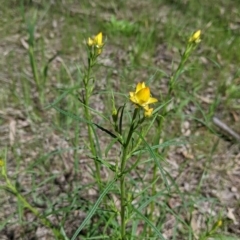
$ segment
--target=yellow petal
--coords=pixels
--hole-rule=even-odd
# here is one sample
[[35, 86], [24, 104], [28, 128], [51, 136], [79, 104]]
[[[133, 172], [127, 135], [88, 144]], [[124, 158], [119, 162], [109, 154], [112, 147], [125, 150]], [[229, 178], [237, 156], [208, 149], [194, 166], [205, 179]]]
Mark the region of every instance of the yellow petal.
[[195, 39], [195, 40], [200, 38], [201, 32], [201, 30], [196, 31], [193, 35], [193, 39]]
[[139, 104], [139, 102], [135, 95], [131, 96], [130, 95], [130, 99], [133, 103], [138, 104]]
[[97, 35], [92, 38], [88, 38], [88, 43], [87, 41], [88, 46], [95, 46], [100, 49], [98, 49], [98, 54], [100, 54], [102, 50], [103, 49], [101, 49], [103, 45], [102, 38], [103, 38], [102, 36], [102, 32], [98, 33]]
[[150, 117], [152, 115], [153, 109], [154, 108], [150, 108], [150, 109], [145, 110], [144, 115], [146, 117]]
[[156, 98], [152, 98], [150, 92], [150, 88], [146, 86], [144, 82], [140, 83], [138, 83], [136, 87], [136, 91], [134, 92], [129, 92], [130, 97], [130, 101], [131, 101], [138, 106], [142, 107], [145, 111], [145, 113], [143, 114], [150, 116], [153, 110], [154, 109], [149, 109], [149, 106], [147, 105], [154, 103], [158, 101]]
[[90, 38], [88, 38], [88, 43], [87, 41], [88, 46], [92, 46], [94, 43], [94, 41]]
[[189, 42], [193, 42], [198, 43], [202, 40], [200, 39], [201, 31], [201, 30], [199, 30], [194, 33], [192, 35], [189, 40]]
[[136, 93], [142, 89], [146, 87], [144, 82], [140, 83], [142, 82], [138, 83], [136, 89]]
[[100, 48], [102, 45], [102, 32], [101, 32], [97, 34], [94, 39], [96, 46], [97, 44]]
[[129, 92], [130, 97], [133, 97], [135, 93], [133, 92]]
[[136, 97], [138, 100], [140, 105], [145, 104], [147, 103], [150, 97], [150, 89], [148, 87], [144, 87], [146, 88], [143, 88], [136, 93]]
[[154, 103], [159, 101], [155, 98], [150, 97], [147, 102], [147, 104], [149, 104]]

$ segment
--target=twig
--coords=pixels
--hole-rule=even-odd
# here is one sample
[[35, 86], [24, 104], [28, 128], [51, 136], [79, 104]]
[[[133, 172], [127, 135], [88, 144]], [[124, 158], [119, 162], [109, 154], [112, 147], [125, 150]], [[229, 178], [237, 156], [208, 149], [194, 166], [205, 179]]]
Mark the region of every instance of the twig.
[[240, 142], [240, 135], [233, 130], [224, 123], [219, 119], [217, 117], [213, 117], [213, 123], [224, 131], [228, 134], [235, 139]]

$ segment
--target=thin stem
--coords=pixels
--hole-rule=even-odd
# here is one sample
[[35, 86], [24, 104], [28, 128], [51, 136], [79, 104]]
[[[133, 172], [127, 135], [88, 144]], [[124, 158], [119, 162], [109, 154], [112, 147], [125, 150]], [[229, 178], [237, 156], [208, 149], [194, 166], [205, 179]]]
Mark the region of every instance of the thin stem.
[[[93, 155], [95, 158], [97, 155], [97, 153], [95, 145], [93, 138], [93, 132], [92, 127], [89, 123], [88, 126], [88, 137], [89, 135], [90, 148]], [[99, 163], [96, 161], [94, 161], [95, 165], [97, 181], [100, 188], [101, 190], [101, 183], [100, 170]], [[85, 110], [85, 115], [87, 120], [90, 121], [91, 121], [91, 119], [88, 108], [86, 106], [88, 106], [86, 101], [86, 105], [84, 108]]]
[[20, 194], [12, 184], [6, 175], [4, 176], [7, 184], [8, 189], [21, 201], [25, 208], [29, 209], [36, 217], [40, 219], [41, 223], [48, 228], [50, 228], [51, 229], [53, 233], [57, 240], [58, 239], [65, 239], [65, 238], [61, 233], [59, 230], [52, 226], [52, 224], [47, 218], [43, 217], [37, 209], [30, 205], [28, 201]]
[[[154, 144], [155, 145], [159, 144], [159, 141], [161, 137], [162, 127], [163, 129], [164, 118], [166, 114], [167, 109], [166, 106], [168, 105], [164, 105], [163, 111], [163, 115], [159, 120], [158, 125], [157, 132]], [[157, 176], [157, 172], [158, 168], [156, 163], [154, 162], [153, 170], [153, 174], [152, 181], [153, 182], [151, 192], [152, 190], [152, 195], [153, 197], [156, 193], [156, 188], [157, 180], [156, 182]], [[153, 222], [154, 222], [153, 215], [155, 207], [155, 203], [153, 200], [150, 205], [150, 211], [149, 220]], [[149, 236], [151, 236], [151, 227], [149, 230]], [[158, 149], [155, 149], [156, 153], [158, 152]]]
[[[185, 64], [190, 55], [190, 54], [194, 47], [193, 44], [188, 44], [181, 58], [181, 60], [176, 70], [172, 75], [169, 81], [169, 87], [168, 92], [166, 98], [166, 102], [169, 102], [170, 99], [174, 89], [174, 85], [175, 85], [178, 79], [181, 74]], [[165, 118], [167, 114], [167, 104], [165, 104], [162, 113], [162, 117], [159, 119], [158, 124], [155, 142], [154, 143], [155, 145], [159, 144], [159, 140], [160, 140], [164, 122]], [[153, 175], [152, 182], [153, 182], [152, 189], [152, 195], [153, 197], [156, 193], [156, 185], [157, 171], [158, 169], [156, 163], [154, 163], [153, 171]], [[155, 203], [153, 200], [150, 205], [150, 214], [149, 218], [152, 222], [154, 221], [153, 217], [153, 213], [155, 208]], [[151, 228], [149, 231], [149, 235], [151, 235]], [[156, 153], [159, 150], [155, 149]]]
[[[170, 99], [173, 91], [175, 82], [176, 82], [178, 77], [180, 74], [186, 60], [186, 50], [177, 69], [174, 73], [170, 79], [169, 87], [166, 99], [166, 102], [169, 102]], [[161, 135], [163, 128], [165, 117], [167, 114], [167, 108], [168, 104], [165, 104], [163, 108], [161, 116], [158, 121], [158, 124], [156, 136], [154, 143], [154, 145], [158, 145], [161, 137]], [[157, 176], [157, 172], [158, 168], [156, 163], [154, 162], [153, 170], [153, 174], [152, 183], [153, 181], [151, 192], [152, 190], [152, 195], [153, 197], [156, 193], [156, 187], [157, 181], [156, 183]], [[153, 215], [155, 207], [155, 203], [153, 200], [150, 205], [150, 215], [149, 217], [150, 221], [154, 222]], [[151, 234], [151, 227], [149, 230], [149, 237]], [[158, 149], [155, 149], [156, 153], [158, 153]]]
[[121, 203], [121, 208], [120, 212], [121, 216], [121, 240], [123, 240], [125, 239], [126, 231], [126, 218], [125, 214], [126, 206], [126, 195], [125, 172], [126, 163], [129, 156], [128, 155], [128, 150], [130, 141], [132, 137], [132, 135], [134, 131], [134, 127], [135, 123], [134, 121], [138, 113], [139, 109], [135, 109], [133, 116], [132, 122], [128, 134], [125, 144], [123, 144], [123, 152], [121, 160], [120, 173], [121, 171], [120, 181], [120, 185]]
[[31, 44], [29, 47], [29, 57], [32, 71], [34, 80], [37, 86], [38, 91], [41, 104], [43, 104], [44, 98], [44, 86], [41, 86], [41, 84], [39, 78], [37, 67], [34, 54], [34, 48]]
[[[125, 236], [125, 213], [126, 199], [125, 178], [125, 174], [122, 174], [120, 178], [120, 182], [121, 200], [121, 239], [124, 240]], [[122, 156], [121, 170], [121, 174], [124, 171], [125, 167], [127, 151], [127, 148], [124, 148], [123, 157]]]
[[[92, 91], [92, 89], [89, 89], [89, 85], [91, 73], [92, 68], [94, 64], [94, 61], [89, 58], [88, 66], [87, 69], [87, 73], [84, 80], [85, 93], [84, 104], [84, 109], [85, 117], [90, 123], [92, 119], [90, 112], [89, 111], [89, 101]], [[93, 132], [92, 127], [89, 123], [88, 125], [88, 135], [90, 144], [90, 148], [93, 155], [95, 158], [97, 155], [97, 153], [93, 137]], [[100, 167], [98, 161], [94, 161], [95, 165], [96, 172], [96, 176], [99, 187], [101, 189], [102, 185], [101, 187]]]
[[[75, 131], [74, 146], [74, 164], [75, 172], [77, 175], [78, 166], [79, 168], [78, 157], [78, 150], [77, 146], [79, 143], [79, 126], [78, 123], [76, 127], [75, 126]], [[77, 113], [77, 108], [76, 111]]]
[[190, 54], [194, 48], [194, 45], [192, 44], [188, 44], [186, 47], [186, 48], [181, 58], [181, 60], [178, 66], [178, 67], [172, 76], [171, 76], [169, 84], [168, 96], [172, 93], [174, 86], [178, 79], [181, 74], [182, 70], [184, 67], [184, 66], [190, 55]]
[[[174, 89], [174, 86], [178, 79], [180, 75], [189, 56], [192, 49], [192, 45], [188, 45], [185, 50], [178, 67], [171, 77], [169, 83], [169, 87], [166, 99], [166, 102], [169, 102], [170, 99]], [[159, 144], [159, 140], [160, 140], [164, 122], [165, 118], [165, 117], [167, 114], [167, 105], [164, 105], [163, 111], [162, 113], [162, 117], [159, 119], [156, 137], [155, 141], [155, 145]], [[152, 195], [153, 197], [156, 193], [156, 185], [157, 171], [158, 169], [156, 163], [154, 163], [153, 172], [153, 176], [152, 183], [153, 181], [152, 190]], [[153, 213], [155, 208], [155, 203], [153, 200], [150, 205], [150, 215], [149, 217], [150, 221], [154, 221], [153, 217]], [[149, 235], [151, 235], [151, 228], [149, 231]], [[156, 148], [156, 152], [158, 151]]]

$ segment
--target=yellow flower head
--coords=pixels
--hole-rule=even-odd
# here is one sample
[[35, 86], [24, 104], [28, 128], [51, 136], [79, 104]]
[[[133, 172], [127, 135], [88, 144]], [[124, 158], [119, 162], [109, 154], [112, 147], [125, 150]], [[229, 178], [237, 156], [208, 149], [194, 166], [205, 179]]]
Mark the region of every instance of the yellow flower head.
[[200, 39], [201, 31], [202, 30], [197, 30], [199, 31], [194, 32], [190, 38], [189, 37], [189, 42], [192, 43], [198, 43], [202, 40]]
[[223, 221], [222, 220], [218, 220], [216, 224], [218, 226], [216, 227], [221, 227], [223, 225]]
[[88, 45], [90, 47], [94, 46], [94, 47], [98, 48], [98, 54], [100, 54], [102, 50], [103, 45], [104, 45], [102, 40], [103, 36], [102, 37], [102, 32], [99, 32], [96, 36], [92, 38], [88, 38], [87, 46]]
[[150, 88], [146, 86], [144, 82], [140, 83], [138, 83], [136, 87], [136, 91], [134, 92], [130, 92], [130, 99], [132, 102], [138, 106], [142, 107], [145, 111], [145, 116], [151, 116], [153, 109], [149, 109], [149, 106], [147, 105], [154, 103], [158, 101], [156, 98], [152, 98], [150, 92]]
[[149, 107], [145, 108], [144, 116], [147, 117], [151, 117], [153, 110], [153, 108], [147, 108]]

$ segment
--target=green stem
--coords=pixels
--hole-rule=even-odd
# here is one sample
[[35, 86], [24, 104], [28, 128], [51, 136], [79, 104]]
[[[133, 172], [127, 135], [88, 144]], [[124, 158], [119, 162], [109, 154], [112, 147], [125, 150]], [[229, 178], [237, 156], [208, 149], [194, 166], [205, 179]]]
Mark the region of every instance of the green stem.
[[121, 213], [120, 211], [121, 217], [121, 239], [124, 240], [125, 238], [125, 220], [125, 214], [126, 198], [125, 179], [125, 175], [126, 174], [122, 173], [124, 171], [126, 162], [127, 148], [124, 148], [124, 151], [122, 159], [121, 167], [121, 171], [122, 174], [120, 178], [120, 182], [121, 200]]
[[182, 69], [183, 69], [185, 64], [189, 57], [194, 47], [193, 48], [193, 44], [188, 44], [186, 47], [186, 48], [181, 58], [181, 60], [179, 64], [177, 69], [171, 77], [170, 80], [169, 88], [168, 92], [168, 96], [172, 93], [174, 86], [178, 79], [178, 78], [181, 74]]
[[43, 92], [44, 86], [41, 86], [39, 79], [36, 63], [34, 53], [34, 47], [30, 45], [29, 48], [29, 57], [32, 71], [34, 80], [37, 86], [38, 91], [41, 104], [43, 103], [44, 95], [43, 97]]
[[[89, 89], [89, 85], [91, 73], [92, 68], [94, 64], [94, 61], [90, 59], [89, 59], [86, 77], [85, 76], [84, 82], [85, 92], [84, 105], [84, 109], [85, 117], [90, 123], [92, 119], [90, 112], [89, 111], [89, 101], [92, 91], [93, 90]], [[95, 144], [93, 137], [93, 132], [92, 127], [89, 123], [88, 126], [88, 134], [90, 145], [91, 152], [95, 158], [97, 156], [97, 152]], [[98, 162], [96, 161], [94, 161], [95, 165], [97, 182], [100, 190], [102, 188], [101, 184], [100, 167]]]
[[[153, 175], [152, 182], [153, 180], [152, 191], [152, 195], [153, 197], [156, 193], [156, 181], [155, 181], [157, 177], [157, 164], [154, 164], [153, 171]], [[150, 218], [149, 216], [150, 221], [154, 222], [153, 221], [153, 214], [155, 207], [155, 203], [156, 202], [152, 201], [150, 207]], [[150, 232], [151, 234], [151, 230], [150, 228]]]
[[29, 203], [16, 189], [12, 184], [9, 179], [8, 179], [6, 175], [4, 176], [7, 184], [8, 189], [22, 202], [23, 206], [31, 211], [36, 217], [40, 219], [41, 223], [48, 228], [52, 230], [53, 233], [57, 240], [58, 239], [65, 239], [65, 238], [61, 233], [59, 230], [52, 226], [52, 223], [46, 218], [42, 216], [41, 215], [39, 211], [29, 204]]
[[[161, 139], [161, 134], [163, 126], [164, 120], [167, 111], [167, 107], [168, 106], [164, 105], [162, 117], [159, 119], [157, 131], [156, 138], [154, 144], [154, 145], [158, 145], [159, 143], [160, 137]], [[153, 197], [156, 193], [156, 188], [157, 180], [156, 182], [157, 176], [157, 172], [158, 168], [156, 163], [154, 162], [153, 170], [153, 174], [152, 183], [153, 181], [151, 192], [152, 190], [152, 195]], [[155, 201], [152, 201], [150, 205], [150, 211], [149, 220], [152, 222], [154, 222], [153, 215], [155, 208]], [[151, 227], [149, 230], [149, 236], [151, 236]], [[157, 148], [155, 151], [158, 152]]]
[[[174, 85], [178, 78], [187, 59], [186, 58], [186, 51], [185, 51], [182, 58], [180, 63], [177, 69], [174, 73], [170, 79], [170, 82], [168, 92], [166, 98], [166, 102], [168, 103], [170, 100], [174, 89]], [[163, 108], [161, 116], [158, 120], [157, 132], [155, 136], [156, 136], [154, 143], [154, 145], [158, 145], [160, 140], [163, 128], [165, 118], [167, 114], [167, 107], [168, 105], [169, 104], [165, 104]], [[152, 181], [153, 182], [151, 192], [152, 190], [152, 195], [153, 197], [156, 193], [157, 175], [158, 168], [156, 163], [154, 162], [153, 172], [153, 176]], [[150, 215], [149, 217], [150, 221], [154, 222], [153, 215], [155, 207], [155, 203], [153, 200], [150, 205]], [[151, 227], [149, 230], [149, 237], [151, 234]], [[158, 149], [155, 149], [156, 153], [158, 153]]]
[[[78, 150], [77, 146], [79, 143], [79, 126], [77, 123], [77, 126], [75, 128], [74, 146], [74, 164], [75, 172], [77, 175], [77, 172], [79, 168]], [[76, 107], [76, 112], [78, 112], [78, 110]]]
[[[90, 148], [93, 155], [95, 158], [97, 155], [97, 153], [94, 140], [93, 139], [93, 132], [92, 127], [89, 123], [88, 126], [88, 133], [90, 145]], [[101, 189], [102, 186], [101, 185], [100, 168], [99, 163], [96, 161], [94, 161], [95, 165], [97, 181], [100, 189]], [[89, 113], [88, 106], [87, 108], [88, 101], [85, 102], [86, 106], [84, 107], [85, 111], [85, 115], [87, 120], [90, 121], [91, 121], [91, 117]]]
[[134, 127], [135, 123], [134, 121], [138, 113], [139, 109], [135, 109], [133, 116], [132, 122], [128, 134], [127, 139], [124, 145], [123, 146], [123, 153], [121, 158], [121, 162], [120, 171], [121, 172], [120, 181], [121, 207], [120, 213], [121, 217], [121, 240], [123, 240], [125, 239], [126, 231], [126, 218], [125, 214], [126, 206], [126, 195], [125, 172], [124, 174], [127, 160], [130, 156], [128, 156], [128, 150], [130, 141], [132, 137], [132, 135], [134, 131]]
[[[177, 69], [176, 70], [172, 75], [169, 81], [169, 87], [168, 92], [166, 98], [166, 102], [169, 102], [170, 99], [174, 89], [174, 86], [178, 79], [181, 74], [182, 71], [187, 60], [188, 59], [193, 48], [191, 44], [190, 45], [188, 44], [182, 56], [181, 60]], [[167, 114], [167, 105], [164, 105], [163, 111], [162, 112], [162, 116], [159, 120], [157, 130], [156, 138], [154, 142], [155, 145], [159, 144], [159, 140], [160, 140], [164, 122], [165, 117]], [[154, 163], [153, 171], [153, 175], [152, 182], [153, 182], [152, 189], [152, 195], [153, 197], [156, 193], [156, 185], [157, 171], [158, 169], [156, 163]], [[149, 217], [150, 221], [154, 222], [153, 215], [153, 214], [155, 207], [155, 203], [153, 200], [150, 205], [150, 215]], [[151, 234], [151, 228], [149, 231], [149, 237]], [[156, 152], [158, 151], [157, 149]]]

